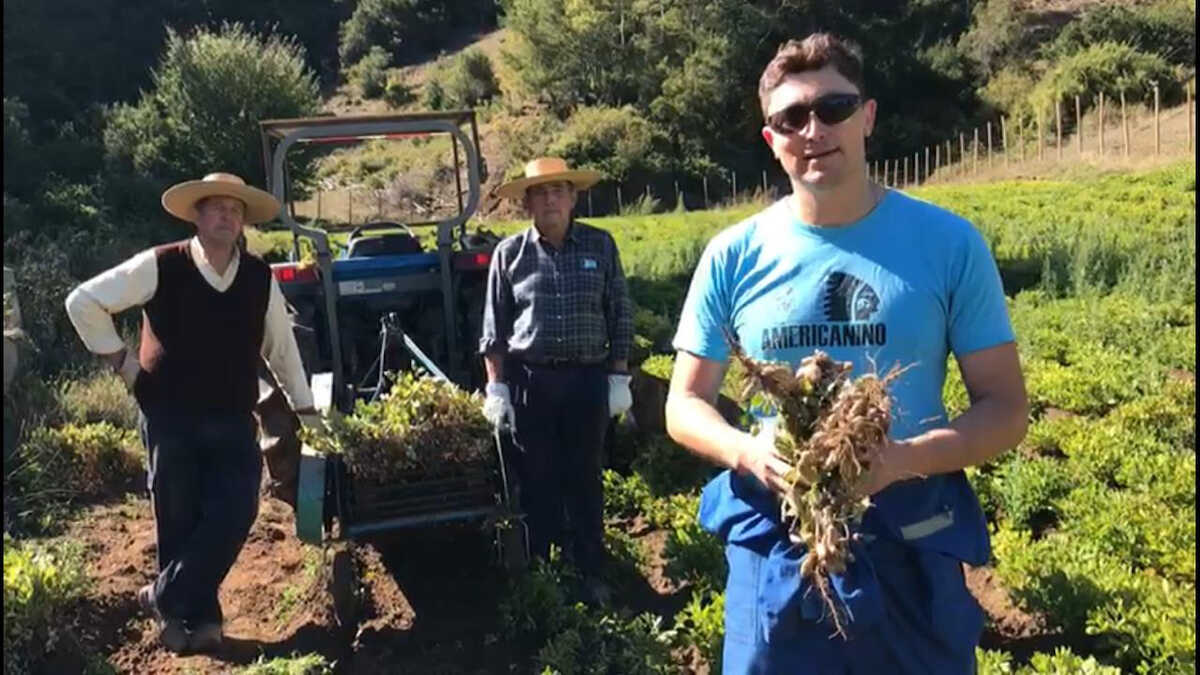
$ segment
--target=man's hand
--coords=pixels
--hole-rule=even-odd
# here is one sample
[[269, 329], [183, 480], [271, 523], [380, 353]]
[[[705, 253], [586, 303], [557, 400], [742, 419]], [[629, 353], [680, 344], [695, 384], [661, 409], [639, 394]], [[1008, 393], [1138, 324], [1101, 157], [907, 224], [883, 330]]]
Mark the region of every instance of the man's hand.
[[790, 486], [785, 476], [791, 467], [775, 448], [775, 424], [767, 424], [755, 435], [748, 438], [748, 442], [738, 452], [736, 465], [734, 468], [737, 473], [753, 475], [759, 482], [781, 497], [789, 493]]
[[[860, 477], [857, 493], [862, 496], [872, 496], [882, 491], [892, 484], [901, 480], [903, 454], [907, 447], [906, 442], [897, 442], [886, 438], [884, 444], [878, 448], [871, 454], [870, 467], [867, 472]], [[913, 474], [911, 477], [920, 477]]]
[[507, 429], [515, 424], [515, 413], [511, 401], [509, 388], [506, 384], [498, 382], [489, 382], [486, 387], [486, 397], [483, 407], [483, 414], [493, 426], [499, 429]]
[[128, 391], [132, 392], [138, 375], [142, 371], [137, 357], [127, 348], [119, 352], [104, 357], [117, 375], [122, 379]]
[[613, 373], [608, 375], [609, 393], [608, 399], [610, 416], [617, 417], [629, 410], [632, 405], [632, 396], [630, 386], [632, 376], [628, 374]]

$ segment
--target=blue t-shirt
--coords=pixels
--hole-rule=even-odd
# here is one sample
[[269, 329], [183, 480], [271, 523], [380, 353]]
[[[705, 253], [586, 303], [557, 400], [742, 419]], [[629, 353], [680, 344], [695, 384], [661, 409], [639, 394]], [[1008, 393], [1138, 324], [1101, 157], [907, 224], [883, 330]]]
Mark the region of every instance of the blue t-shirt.
[[[860, 221], [837, 228], [813, 226], [797, 219], [786, 198], [718, 234], [707, 246], [695, 272], [682, 312], [673, 347], [721, 363], [730, 356], [724, 333], [730, 330], [752, 358], [797, 364], [816, 349], [853, 364], [852, 377], [871, 372], [885, 373], [894, 366], [909, 367], [890, 387], [893, 400], [891, 438], [902, 439], [948, 424], [942, 393], [948, 354], [961, 355], [1014, 340], [998, 270], [983, 238], [969, 222], [935, 205], [889, 190], [879, 204]], [[863, 529], [952, 555], [975, 564], [984, 564], [989, 554], [986, 527], [975, 495], [962, 472], [897, 483], [875, 496]], [[754, 478], [723, 472], [706, 487], [701, 506], [701, 522], [733, 544], [781, 537], [777, 503]]]

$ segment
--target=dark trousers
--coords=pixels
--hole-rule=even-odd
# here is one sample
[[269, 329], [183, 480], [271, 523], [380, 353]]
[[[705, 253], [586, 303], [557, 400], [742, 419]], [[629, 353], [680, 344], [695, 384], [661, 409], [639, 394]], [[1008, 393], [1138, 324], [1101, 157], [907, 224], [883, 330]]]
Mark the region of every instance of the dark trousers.
[[237, 415], [190, 414], [175, 412], [147, 411], [142, 414], [141, 437], [149, 453], [148, 480], [156, 526], [158, 575], [154, 585], [154, 601], [163, 618], [180, 621], [189, 629], [223, 620], [217, 592], [242, 548], [258, 511], [262, 462], [253, 417], [248, 413]]
[[[608, 419], [608, 385], [604, 365], [549, 368], [511, 361], [505, 371], [515, 413], [515, 443], [518, 447], [513, 459], [521, 485], [521, 502], [529, 529], [531, 554], [544, 558], [548, 556], [550, 543], [555, 542], [574, 555], [576, 566], [584, 573], [596, 573], [603, 558], [603, 544], [601, 459]], [[564, 509], [574, 531], [573, 546], [569, 550], [564, 541]]]

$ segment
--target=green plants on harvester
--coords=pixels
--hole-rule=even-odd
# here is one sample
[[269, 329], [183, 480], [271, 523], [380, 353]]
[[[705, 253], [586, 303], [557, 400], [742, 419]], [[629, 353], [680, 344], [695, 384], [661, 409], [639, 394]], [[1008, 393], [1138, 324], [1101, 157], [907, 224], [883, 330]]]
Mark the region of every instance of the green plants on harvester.
[[352, 414], [343, 416], [334, 414], [325, 419], [323, 429], [301, 431], [302, 439], [319, 452], [341, 454], [356, 478], [379, 482], [400, 479], [418, 470], [423, 477], [452, 474], [464, 466], [490, 462], [494, 453], [492, 428], [481, 412], [482, 398], [478, 393], [468, 392], [450, 383], [430, 377], [404, 373], [398, 377], [390, 392], [375, 402], [358, 401]]

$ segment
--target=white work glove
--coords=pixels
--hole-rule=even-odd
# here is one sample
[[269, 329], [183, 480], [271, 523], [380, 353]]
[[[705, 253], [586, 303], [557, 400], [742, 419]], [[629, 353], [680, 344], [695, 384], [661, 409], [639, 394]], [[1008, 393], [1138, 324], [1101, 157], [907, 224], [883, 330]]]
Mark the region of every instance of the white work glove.
[[629, 410], [632, 405], [632, 396], [630, 386], [632, 378], [631, 374], [608, 374], [609, 392], [608, 400], [610, 416], [617, 417]]
[[138, 375], [141, 371], [140, 363], [136, 355], [133, 354], [132, 350], [126, 349], [123, 361], [119, 367], [115, 371], [125, 384], [127, 390], [132, 392]]
[[502, 430], [512, 427], [515, 423], [515, 412], [512, 405], [509, 388], [505, 383], [494, 382], [486, 384], [486, 397], [482, 410], [484, 415], [493, 426]]

